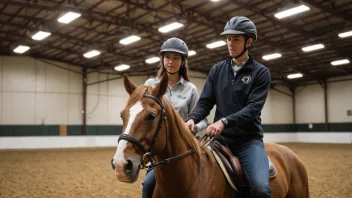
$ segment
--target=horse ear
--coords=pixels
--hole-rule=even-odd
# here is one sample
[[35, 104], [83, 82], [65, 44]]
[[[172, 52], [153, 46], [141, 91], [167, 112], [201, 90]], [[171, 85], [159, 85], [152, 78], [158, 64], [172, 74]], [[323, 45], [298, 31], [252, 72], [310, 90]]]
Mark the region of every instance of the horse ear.
[[166, 72], [165, 72], [162, 77], [161, 80], [157, 86], [153, 89], [153, 93], [156, 94], [156, 97], [160, 98], [166, 93], [168, 86], [168, 76]]
[[137, 86], [130, 81], [127, 75], [128, 74], [124, 74], [124, 85], [126, 90], [129, 94], [130, 96], [131, 94], [134, 90], [135, 90]]

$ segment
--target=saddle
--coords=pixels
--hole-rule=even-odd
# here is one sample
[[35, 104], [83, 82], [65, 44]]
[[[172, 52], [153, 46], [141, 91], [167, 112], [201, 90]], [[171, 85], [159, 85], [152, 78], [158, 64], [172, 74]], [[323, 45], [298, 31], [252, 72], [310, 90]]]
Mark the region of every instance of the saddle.
[[[241, 165], [237, 157], [233, 155], [230, 149], [224, 146], [218, 142], [216, 141], [211, 141], [209, 145], [211, 147], [212, 151], [213, 154], [218, 164], [222, 170], [228, 182], [232, 188], [240, 194], [243, 194], [245, 190], [246, 186], [246, 181], [245, 179], [243, 170]], [[272, 162], [268, 156], [269, 166], [269, 178], [272, 179], [276, 177], [276, 168], [275, 166]]]

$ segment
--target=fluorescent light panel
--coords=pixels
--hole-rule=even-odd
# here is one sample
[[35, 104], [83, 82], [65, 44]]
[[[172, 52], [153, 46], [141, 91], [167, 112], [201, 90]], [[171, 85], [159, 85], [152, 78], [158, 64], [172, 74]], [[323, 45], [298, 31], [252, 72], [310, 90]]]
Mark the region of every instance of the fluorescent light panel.
[[172, 23], [168, 25], [162, 27], [157, 30], [161, 32], [163, 33], [166, 33], [182, 27], [185, 25], [182, 24], [177, 22], [173, 22], [175, 23]]
[[155, 63], [161, 60], [160, 59], [159, 57], [151, 57], [153, 58], [146, 59], [146, 63], [151, 64]]
[[39, 31], [31, 37], [33, 40], [42, 40], [51, 35], [51, 33], [49, 32]]
[[317, 45], [313, 45], [305, 47], [302, 48], [303, 51], [306, 52], [312, 51], [324, 48], [325, 46], [322, 44], [315, 44]]
[[192, 50], [191, 49], [188, 53], [188, 56], [192, 56], [196, 54], [196, 51]]
[[275, 54], [264, 55], [262, 58], [265, 60], [269, 60], [279, 58], [282, 56], [280, 53], [273, 53]]
[[335, 66], [340, 65], [348, 64], [351, 62], [347, 59], [342, 59], [340, 60], [333, 61], [332, 60], [331, 65]]
[[13, 50], [15, 53], [20, 53], [21, 54], [25, 52], [31, 48], [28, 46], [20, 45]]
[[79, 13], [73, 12], [69, 12], [67, 13], [58, 19], [58, 22], [62, 23], [67, 24], [80, 17], [82, 15]]
[[287, 78], [290, 79], [300, 78], [304, 76], [303, 75], [302, 73], [294, 73], [296, 74], [291, 74], [287, 75]]
[[120, 40], [119, 42], [124, 45], [127, 45], [140, 40], [142, 38], [140, 37], [135, 35], [131, 35], [133, 36], [130, 36]]
[[338, 34], [338, 36], [342, 38], [352, 36], [352, 31], [347, 31], [349, 32], [346, 32]]
[[92, 50], [88, 52], [83, 55], [84, 57], [89, 58], [90, 58], [100, 55], [100, 51], [96, 50]]
[[126, 70], [130, 68], [130, 66], [125, 64], [121, 64], [123, 65], [119, 65], [113, 68], [117, 71], [121, 71]]
[[300, 13], [310, 10], [310, 8], [304, 5], [301, 5], [287, 10], [285, 10], [274, 15], [276, 18], [280, 19], [294, 15]]
[[224, 41], [217, 41], [206, 45], [207, 48], [212, 49], [226, 45], [226, 42]]

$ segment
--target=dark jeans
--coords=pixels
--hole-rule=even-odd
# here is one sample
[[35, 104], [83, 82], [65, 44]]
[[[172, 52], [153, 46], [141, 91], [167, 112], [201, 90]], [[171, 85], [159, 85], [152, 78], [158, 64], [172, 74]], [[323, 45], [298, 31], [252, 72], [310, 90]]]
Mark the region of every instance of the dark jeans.
[[153, 193], [156, 183], [156, 181], [154, 173], [154, 168], [151, 168], [147, 170], [147, 173], [142, 184], [143, 185], [142, 190], [142, 198], [152, 198]]
[[250, 197], [261, 198], [271, 198], [271, 190], [269, 184], [269, 168], [267, 156], [266, 152], [264, 148], [264, 144], [262, 139], [252, 139], [243, 144], [239, 146], [232, 144], [228, 144], [229, 148], [232, 152], [239, 160], [241, 164], [248, 184], [250, 189]]

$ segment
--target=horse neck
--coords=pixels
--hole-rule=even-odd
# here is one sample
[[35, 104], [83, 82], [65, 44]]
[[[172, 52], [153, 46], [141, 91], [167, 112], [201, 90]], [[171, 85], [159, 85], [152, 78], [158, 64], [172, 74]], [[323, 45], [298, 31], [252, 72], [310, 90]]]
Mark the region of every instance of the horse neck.
[[[164, 165], [160, 167], [156, 167], [155, 170], [156, 179], [159, 187], [165, 193], [175, 193], [175, 185], [178, 186], [177, 190], [186, 189], [194, 191], [192, 187], [193, 186], [198, 184], [199, 160], [198, 156], [195, 152], [187, 156], [176, 160]], [[161, 154], [155, 156], [156, 160], [158, 161], [179, 155], [185, 153], [191, 149], [189, 145], [184, 141], [180, 134], [188, 131], [181, 131], [185, 129], [183, 126], [177, 126], [185, 123], [179, 123], [179, 121], [176, 117], [172, 116], [168, 116], [168, 123], [167, 142], [165, 148]], [[167, 113], [171, 113], [169, 109], [166, 109]]]

